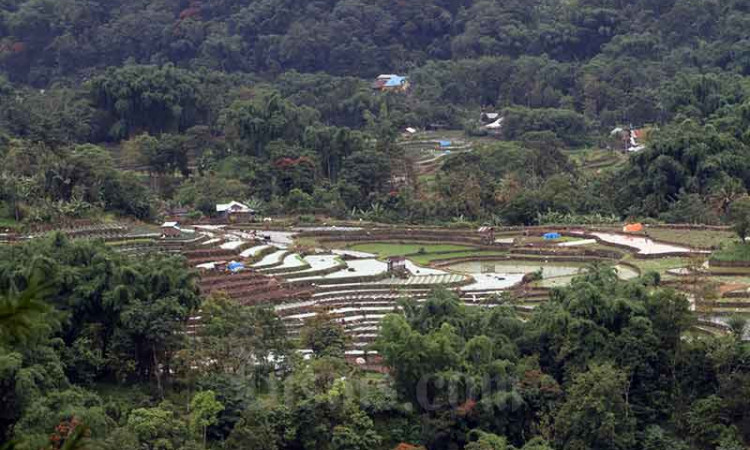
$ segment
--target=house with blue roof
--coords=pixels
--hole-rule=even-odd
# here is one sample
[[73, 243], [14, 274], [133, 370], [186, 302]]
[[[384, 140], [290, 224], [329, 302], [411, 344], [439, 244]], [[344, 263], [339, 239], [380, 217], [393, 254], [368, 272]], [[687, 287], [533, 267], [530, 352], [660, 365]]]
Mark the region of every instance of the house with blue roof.
[[398, 91], [402, 92], [408, 89], [409, 85], [409, 82], [407, 77], [394, 74], [380, 74], [373, 83], [373, 89], [381, 91]]

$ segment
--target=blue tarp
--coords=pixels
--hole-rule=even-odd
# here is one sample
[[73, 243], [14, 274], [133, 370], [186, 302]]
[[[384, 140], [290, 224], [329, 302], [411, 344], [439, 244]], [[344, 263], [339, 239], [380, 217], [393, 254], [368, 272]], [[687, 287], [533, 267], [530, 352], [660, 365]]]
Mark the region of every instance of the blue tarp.
[[232, 262], [227, 266], [230, 271], [235, 272], [239, 271], [245, 268], [244, 264], [237, 262]]
[[439, 143], [440, 147], [450, 147], [451, 145], [451, 141], [445, 140], [440, 140]]
[[547, 233], [543, 235], [544, 239], [547, 240], [557, 239], [561, 238], [561, 235], [559, 233], [551, 232], [552, 233]]

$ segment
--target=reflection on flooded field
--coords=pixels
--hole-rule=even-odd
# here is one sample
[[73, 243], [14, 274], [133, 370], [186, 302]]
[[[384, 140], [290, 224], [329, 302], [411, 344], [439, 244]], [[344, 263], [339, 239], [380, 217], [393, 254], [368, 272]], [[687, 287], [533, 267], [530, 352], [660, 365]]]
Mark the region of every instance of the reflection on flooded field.
[[[470, 261], [455, 264], [448, 267], [452, 270], [470, 274], [476, 279], [487, 277], [489, 273], [496, 277], [506, 277], [510, 279], [518, 279], [517, 275], [535, 272], [541, 270], [543, 280], [538, 285], [545, 287], [555, 287], [567, 285], [577, 275], [585, 270], [586, 265], [571, 263], [559, 263], [516, 261], [518, 262], [500, 261]], [[631, 279], [638, 276], [638, 272], [626, 265], [615, 265], [618, 275], [622, 279]]]
[[637, 249], [640, 254], [650, 255], [674, 253], [690, 253], [694, 251], [687, 247], [655, 242], [648, 237], [624, 235], [615, 233], [592, 233], [592, 235], [605, 242], [631, 247]]

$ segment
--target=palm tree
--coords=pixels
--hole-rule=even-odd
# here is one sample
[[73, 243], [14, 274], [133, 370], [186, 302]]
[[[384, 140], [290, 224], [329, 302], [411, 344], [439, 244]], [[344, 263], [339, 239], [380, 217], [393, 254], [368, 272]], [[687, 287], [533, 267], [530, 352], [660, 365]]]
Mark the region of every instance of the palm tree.
[[729, 178], [719, 185], [710, 191], [710, 200], [716, 210], [721, 214], [727, 214], [730, 206], [735, 200], [743, 196], [746, 192], [744, 187], [740, 181], [734, 178]]
[[33, 324], [35, 320], [49, 311], [50, 307], [44, 300], [51, 292], [50, 286], [41, 282], [39, 276], [31, 276], [28, 285], [22, 292], [10, 292], [0, 295], [0, 341], [15, 340], [21, 340], [27, 338], [33, 330]]
[[382, 204], [376, 202], [371, 204], [368, 212], [367, 212], [369, 220], [377, 221], [383, 217], [385, 210]]
[[261, 213], [264, 205], [263, 201], [259, 199], [256, 197], [251, 197], [245, 201], [245, 205], [249, 207], [251, 209], [259, 213]]
[[737, 341], [741, 341], [745, 334], [747, 328], [748, 320], [744, 317], [738, 315], [734, 315], [729, 318], [728, 323], [727, 323], [733, 335]]

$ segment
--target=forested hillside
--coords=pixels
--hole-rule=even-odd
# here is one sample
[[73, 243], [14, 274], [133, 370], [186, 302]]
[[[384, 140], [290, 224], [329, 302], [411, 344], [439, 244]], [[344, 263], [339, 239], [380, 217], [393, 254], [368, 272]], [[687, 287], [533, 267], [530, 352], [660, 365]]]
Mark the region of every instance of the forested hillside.
[[[147, 218], [169, 205], [183, 205], [210, 214], [210, 204], [233, 198], [250, 199], [268, 213], [321, 212], [344, 218], [374, 212], [380, 220], [424, 222], [449, 220], [456, 217], [499, 223], [536, 223], [549, 212], [572, 215], [648, 216], [670, 221], [723, 221], [727, 203], [744, 194], [749, 185], [747, 121], [750, 44], [746, 31], [750, 13], [743, 1], [482, 1], [168, 1], [4, 0], [0, 6], [0, 103], [0, 153], [4, 169], [0, 191], [6, 220], [44, 221], [53, 216], [87, 216], [103, 210]], [[516, 166], [504, 164], [509, 146], [482, 139], [479, 155], [441, 167], [429, 187], [420, 178], [398, 183], [404, 162], [397, 135], [406, 127], [442, 126], [477, 133], [480, 109], [499, 111], [506, 120], [498, 137], [516, 149], [520, 158], [541, 160]], [[608, 147], [613, 127], [650, 128], [648, 148], [614, 171], [583, 171], [566, 162], [572, 149]], [[104, 194], [94, 175], [66, 173], [81, 152], [99, 152], [98, 170], [138, 169], [109, 179]], [[397, 72], [409, 76], [410, 87], [406, 93], [381, 93], [369, 88], [374, 75]], [[492, 160], [456, 192], [454, 181], [471, 160]], [[138, 180], [151, 189], [133, 197], [118, 194]], [[580, 193], [574, 199], [550, 195], [550, 184]], [[57, 187], [54, 174], [65, 181], [66, 189]]]

